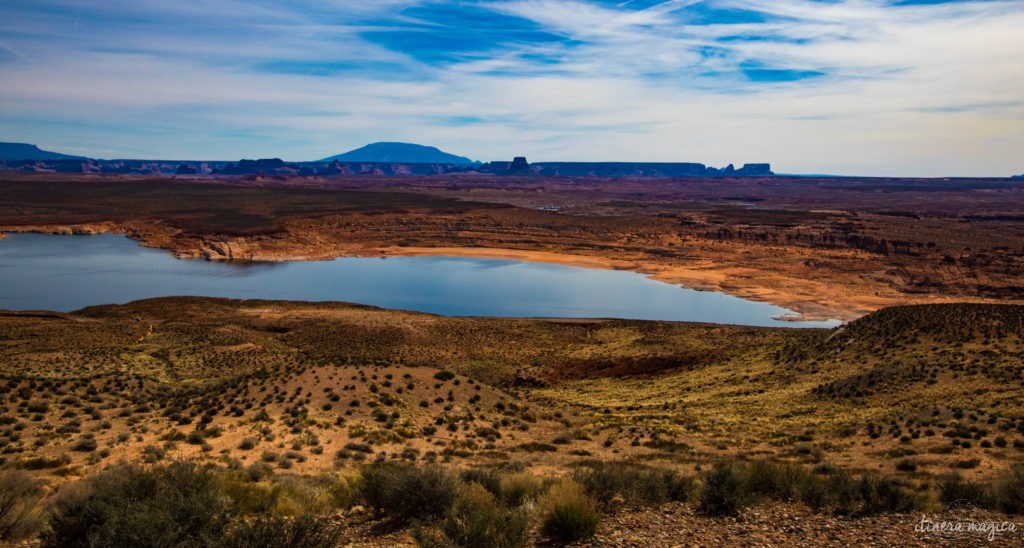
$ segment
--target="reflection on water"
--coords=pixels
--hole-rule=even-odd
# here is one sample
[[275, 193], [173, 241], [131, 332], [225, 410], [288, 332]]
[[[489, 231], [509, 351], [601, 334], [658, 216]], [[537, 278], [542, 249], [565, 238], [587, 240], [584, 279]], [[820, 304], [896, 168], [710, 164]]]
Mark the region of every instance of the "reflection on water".
[[633, 272], [583, 269], [557, 265], [504, 260], [440, 257], [342, 258], [331, 261], [275, 263], [178, 260], [166, 251], [140, 247], [137, 243], [118, 235], [64, 236], [33, 234], [11, 234], [0, 242], [0, 308], [15, 310], [42, 309], [68, 311], [95, 304], [118, 303], [159, 296], [188, 295], [240, 298], [351, 302], [449, 315], [531, 317], [605, 317], [742, 324], [764, 326], [832, 326], [838, 322], [788, 322], [772, 319], [790, 312], [782, 308], [717, 293], [693, 291], [657, 282]]

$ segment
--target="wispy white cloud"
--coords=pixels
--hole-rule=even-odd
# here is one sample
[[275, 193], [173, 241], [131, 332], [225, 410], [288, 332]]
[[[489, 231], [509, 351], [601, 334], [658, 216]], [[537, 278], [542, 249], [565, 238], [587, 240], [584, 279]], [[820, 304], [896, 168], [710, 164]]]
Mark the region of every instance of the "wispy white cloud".
[[574, 0], [523, 0], [438, 3], [412, 0], [264, 2], [216, 1], [109, 2], [86, 6], [70, 0], [9, 1], [0, 29], [0, 140], [36, 141], [56, 147], [105, 149], [103, 156], [224, 158], [276, 155], [298, 160], [321, 157], [376, 140], [405, 140], [428, 143], [483, 160], [525, 154], [534, 159], [701, 161], [719, 165], [731, 162], [772, 161], [781, 171], [913, 175], [1005, 175], [1024, 171], [1019, 162], [1024, 145], [1024, 38], [1024, 4], [1000, 1], [894, 6], [882, 1], [724, 0], [615, 3]]

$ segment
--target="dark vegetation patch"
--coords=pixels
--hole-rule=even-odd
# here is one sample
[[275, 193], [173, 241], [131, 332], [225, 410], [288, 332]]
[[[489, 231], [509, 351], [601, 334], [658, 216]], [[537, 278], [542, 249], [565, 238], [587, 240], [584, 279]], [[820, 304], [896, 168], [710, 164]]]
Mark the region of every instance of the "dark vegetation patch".
[[258, 188], [220, 183], [203, 183], [161, 180], [118, 180], [100, 179], [87, 181], [19, 180], [0, 180], [0, 192], [4, 197], [0, 210], [0, 225], [75, 224], [106, 221], [121, 222], [136, 219], [163, 220], [189, 233], [198, 234], [251, 235], [276, 233], [282, 230], [281, 220], [291, 217], [314, 217], [342, 213], [377, 213], [419, 210], [457, 213], [473, 208], [499, 207], [416, 194], [354, 190], [326, 190], [303, 188]]
[[41, 533], [44, 546], [102, 545], [107, 546], [332, 546], [351, 535], [337, 514], [364, 503], [390, 527], [411, 527], [415, 539], [423, 546], [524, 546], [534, 525], [542, 537], [561, 545], [592, 537], [603, 515], [625, 506], [656, 506], [672, 501], [694, 501], [699, 512], [713, 516], [734, 516], [750, 505], [771, 501], [803, 503], [815, 511], [854, 516], [918, 512], [934, 502], [967, 504], [1019, 516], [1024, 510], [1024, 467], [986, 482], [969, 481], [950, 474], [935, 485], [934, 492], [919, 489], [899, 478], [873, 473], [854, 474], [834, 467], [806, 468], [789, 462], [721, 462], [697, 478], [665, 469], [624, 463], [590, 462], [580, 467], [572, 478], [552, 481], [510, 468], [477, 468], [459, 474], [447, 467], [396, 462], [376, 463], [358, 468], [358, 477], [275, 475], [271, 468], [259, 465], [228, 468], [179, 461], [149, 466], [117, 465], [82, 480], [61, 486], [56, 496], [43, 502], [41, 484], [21, 472], [0, 473], [0, 540], [30, 539]]
[[642, 375], [674, 370], [693, 370], [724, 359], [723, 353], [710, 351], [696, 351], [663, 356], [632, 356], [597, 358], [569, 361], [550, 372], [550, 377], [564, 379], [574, 379]]
[[795, 464], [760, 461], [752, 463], [720, 463], [702, 476], [702, 487], [698, 499], [698, 511], [710, 515], [737, 515], [743, 508], [764, 500], [802, 502], [817, 511], [828, 510], [838, 514], [861, 516], [888, 513], [902, 513], [923, 509], [927, 502], [926, 498], [913, 490], [911, 485], [898, 479], [869, 473], [856, 477], [842, 470], [830, 470], [824, 475], [812, 473]]

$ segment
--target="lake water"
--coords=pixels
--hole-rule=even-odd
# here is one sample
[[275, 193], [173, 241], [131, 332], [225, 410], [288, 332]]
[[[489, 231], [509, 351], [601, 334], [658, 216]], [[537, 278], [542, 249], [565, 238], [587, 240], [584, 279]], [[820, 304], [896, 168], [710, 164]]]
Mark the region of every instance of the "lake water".
[[182, 295], [262, 299], [316, 301], [341, 301], [456, 316], [615, 318], [706, 322], [760, 326], [807, 327], [832, 327], [839, 322], [791, 322], [772, 319], [790, 313], [786, 309], [718, 293], [690, 290], [659, 282], [633, 272], [586, 269], [540, 263], [506, 260], [438, 257], [341, 258], [331, 261], [272, 263], [245, 263], [176, 259], [167, 251], [141, 247], [134, 241], [120, 235], [66, 236], [34, 234], [9, 234], [0, 243], [0, 309], [72, 311], [90, 305], [121, 303], [152, 297]]

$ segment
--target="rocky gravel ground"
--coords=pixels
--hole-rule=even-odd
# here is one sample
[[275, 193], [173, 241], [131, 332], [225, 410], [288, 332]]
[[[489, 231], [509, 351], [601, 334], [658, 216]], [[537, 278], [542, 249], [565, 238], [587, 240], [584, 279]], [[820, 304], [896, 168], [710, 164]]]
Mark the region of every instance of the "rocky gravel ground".
[[[764, 546], [807, 547], [840, 546], [849, 548], [902, 546], [919, 547], [947, 546], [951, 547], [984, 546], [999, 547], [1024, 546], [1024, 519], [972, 509], [919, 514], [888, 515], [859, 518], [837, 517], [826, 513], [816, 514], [805, 506], [793, 504], [772, 504], [753, 507], [734, 518], [711, 518], [696, 514], [692, 504], [674, 503], [655, 508], [622, 509], [604, 517], [594, 538], [573, 546], [610, 548], [629, 547], [760, 547]], [[416, 546], [407, 531], [382, 531], [377, 523], [365, 515], [349, 520], [348, 546], [368, 547]], [[964, 529], [960, 532], [924, 530], [921, 519], [930, 520], [930, 529], [946, 521], [947, 527]], [[972, 525], [996, 524], [996, 531], [966, 531]]]
[[[597, 547], [686, 546], [694, 547], [733, 546], [778, 546], [801, 547], [838, 546], [856, 547], [909, 546], [1024, 546], [1024, 519], [1014, 523], [1014, 517], [975, 510], [961, 510], [919, 515], [892, 515], [858, 518], [838, 517], [827, 514], [816, 514], [803, 505], [777, 504], [759, 506], [748, 509], [736, 518], [712, 518], [696, 515], [692, 505], [672, 504], [656, 508], [620, 512], [605, 517], [595, 538], [581, 545]], [[944, 521], [967, 529], [970, 523], [980, 524], [989, 523], [1013, 525], [1014, 531], [995, 532], [991, 541], [987, 532], [936, 532], [923, 530], [922, 517], [937, 523]]]

